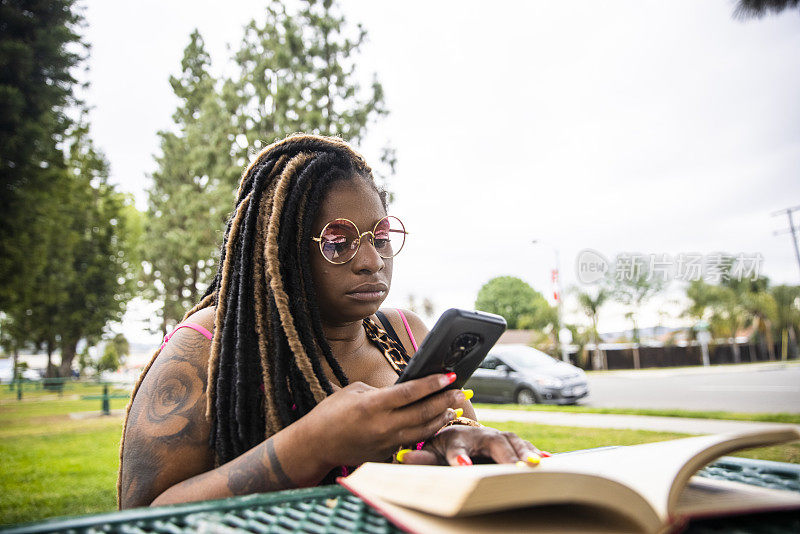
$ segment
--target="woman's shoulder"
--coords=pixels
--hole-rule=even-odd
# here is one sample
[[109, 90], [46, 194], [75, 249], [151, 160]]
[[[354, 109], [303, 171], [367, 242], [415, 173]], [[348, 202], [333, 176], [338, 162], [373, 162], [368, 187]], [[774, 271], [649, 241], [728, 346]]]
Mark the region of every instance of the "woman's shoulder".
[[192, 323], [200, 325], [213, 335], [214, 324], [216, 313], [216, 307], [212, 305], [199, 310], [188, 317], [183, 323]]
[[[164, 366], [165, 363], [176, 360], [185, 362], [196, 368], [201, 377], [205, 382], [206, 368], [210, 355], [215, 319], [215, 307], [211, 306], [206, 308], [199, 310], [188, 317], [173, 329], [168, 341], [162, 348], [150, 372], [161, 372], [175, 369], [170, 366]], [[184, 328], [177, 327], [184, 324]]]
[[[428, 332], [428, 328], [419, 316], [414, 312], [409, 310], [396, 308], [384, 308], [380, 310], [387, 318], [395, 330], [402, 339], [408, 336], [410, 343], [409, 329], [417, 346], [421, 344]], [[412, 346], [407, 346], [409, 354], [413, 354], [415, 351]], [[403, 345], [411, 345], [408, 342]]]

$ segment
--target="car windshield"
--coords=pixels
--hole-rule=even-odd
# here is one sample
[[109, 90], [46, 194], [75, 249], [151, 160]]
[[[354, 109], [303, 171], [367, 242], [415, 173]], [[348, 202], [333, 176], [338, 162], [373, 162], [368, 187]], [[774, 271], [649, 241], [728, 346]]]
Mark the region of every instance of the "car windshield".
[[557, 362], [552, 357], [536, 349], [529, 347], [521, 346], [493, 352], [497, 357], [505, 361], [513, 367], [517, 368], [530, 369], [539, 368], [553, 365]]

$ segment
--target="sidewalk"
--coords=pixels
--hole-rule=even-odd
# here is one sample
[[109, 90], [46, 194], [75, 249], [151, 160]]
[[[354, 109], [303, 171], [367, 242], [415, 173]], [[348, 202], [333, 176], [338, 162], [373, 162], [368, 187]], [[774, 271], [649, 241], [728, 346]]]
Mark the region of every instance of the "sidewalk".
[[548, 412], [493, 409], [476, 409], [478, 420], [485, 422], [507, 422], [536, 423], [545, 425], [600, 428], [628, 429], [673, 432], [692, 434], [711, 434], [744, 431], [779, 426], [790, 426], [800, 429], [800, 425], [743, 421], [630, 415]]
[[597, 377], [612, 376], [631, 378], [657, 377], [708, 374], [718, 374], [769, 371], [791, 367], [800, 366], [800, 360], [788, 360], [784, 361], [743, 363], [735, 364], [720, 364], [708, 366], [669, 367], [653, 368], [586, 371], [588, 375]]

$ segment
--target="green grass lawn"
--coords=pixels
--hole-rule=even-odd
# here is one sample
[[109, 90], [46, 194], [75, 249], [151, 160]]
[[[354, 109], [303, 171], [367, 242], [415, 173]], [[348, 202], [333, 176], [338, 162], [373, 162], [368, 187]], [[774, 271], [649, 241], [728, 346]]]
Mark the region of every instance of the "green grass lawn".
[[[553, 426], [509, 422], [499, 423], [492, 422], [491, 426], [500, 430], [511, 431], [526, 439], [542, 450], [554, 453], [571, 451], [581, 449], [613, 445], [631, 445], [687, 437], [688, 434], [620, 429], [606, 429]], [[794, 463], [800, 463], [800, 442], [756, 449], [732, 454], [740, 457]]]
[[[69, 414], [75, 412], [99, 411], [100, 400], [81, 400], [79, 395], [96, 393], [82, 390], [78, 392], [66, 392], [61, 397], [42, 392], [40, 396], [26, 395], [21, 403], [0, 391], [0, 456], [3, 460], [3, 467], [0, 471], [0, 525], [39, 520], [52, 517], [112, 511], [116, 508], [115, 488], [118, 465], [118, 452], [122, 419], [118, 415], [72, 419]], [[515, 432], [544, 450], [558, 452], [609, 445], [626, 445], [682, 437], [680, 434], [627, 430], [576, 428], [514, 423], [493, 423], [496, 428]], [[740, 455], [747, 457], [800, 463], [800, 444], [754, 450]], [[124, 408], [125, 399], [113, 399], [111, 409]]]
[[575, 405], [564, 406], [543, 404], [529, 405], [482, 403], [473, 403], [473, 407], [487, 409], [521, 410], [530, 411], [549, 411], [573, 413], [624, 414], [669, 417], [677, 417], [733, 420], [800, 424], [800, 414], [786, 413], [754, 413], [680, 410], [676, 409], [639, 409], [617, 408], [603, 408]]

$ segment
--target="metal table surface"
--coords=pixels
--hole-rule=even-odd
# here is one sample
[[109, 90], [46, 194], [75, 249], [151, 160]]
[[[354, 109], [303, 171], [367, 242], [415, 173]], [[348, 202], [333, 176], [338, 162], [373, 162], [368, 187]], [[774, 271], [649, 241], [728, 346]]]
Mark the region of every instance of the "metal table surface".
[[[0, 529], [5, 534], [59, 532], [79, 534], [118, 533], [127, 534], [240, 533], [292, 533], [315, 534], [342, 532], [372, 534], [396, 533], [401, 531], [359, 499], [340, 486], [323, 486], [313, 488], [237, 497], [228, 499], [154, 508], [143, 508], [71, 518], [61, 518]], [[700, 476], [745, 482], [761, 486], [800, 492], [800, 465], [729, 457], [723, 457], [700, 472]], [[711, 519], [692, 522], [685, 531], [695, 534], [728, 533], [800, 533], [800, 511]]]

